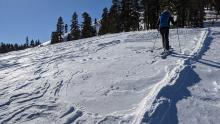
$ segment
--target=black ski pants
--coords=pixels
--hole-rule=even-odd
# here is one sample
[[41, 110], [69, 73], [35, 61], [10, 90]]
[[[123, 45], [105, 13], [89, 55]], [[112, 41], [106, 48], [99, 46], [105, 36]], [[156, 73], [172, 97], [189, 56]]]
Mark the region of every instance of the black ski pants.
[[166, 28], [162, 28], [160, 29], [160, 33], [162, 37], [162, 43], [164, 50], [169, 50], [169, 29], [167, 26]]

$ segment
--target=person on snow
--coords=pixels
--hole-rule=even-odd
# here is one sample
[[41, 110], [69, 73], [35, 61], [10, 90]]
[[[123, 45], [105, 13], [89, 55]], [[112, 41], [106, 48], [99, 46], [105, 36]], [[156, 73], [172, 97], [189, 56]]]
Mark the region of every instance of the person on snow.
[[169, 52], [169, 47], [170, 49], [169, 42], [169, 35], [170, 23], [171, 21], [174, 26], [177, 23], [174, 20], [174, 19], [171, 14], [171, 9], [169, 7], [165, 7], [164, 11], [160, 14], [157, 25], [158, 25], [158, 30], [160, 33], [162, 37], [162, 43], [164, 50], [164, 52]]

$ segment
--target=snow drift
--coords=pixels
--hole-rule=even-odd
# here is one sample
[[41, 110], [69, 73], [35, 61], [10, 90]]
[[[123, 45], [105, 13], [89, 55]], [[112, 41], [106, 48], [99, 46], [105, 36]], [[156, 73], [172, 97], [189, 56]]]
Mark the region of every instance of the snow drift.
[[[154, 31], [130, 32], [127, 33], [113, 34], [85, 39], [42, 47], [29, 49], [0, 55], [0, 123], [61, 123], [68, 124], [72, 123], [87, 124], [111, 124], [118, 123], [122, 124], [139, 123], [159, 123], [157, 118], [167, 112], [168, 107], [179, 100], [169, 94], [179, 88], [183, 83], [187, 74], [190, 69], [189, 62], [198, 56], [203, 45], [208, 31], [207, 29], [180, 29], [179, 34], [182, 52], [179, 51], [179, 45], [177, 31], [174, 29], [170, 31], [170, 43], [174, 50], [172, 54], [165, 60], [161, 59], [160, 54], [162, 52], [161, 43], [161, 38], [156, 36], [158, 32]], [[156, 39], [156, 48], [152, 54], [151, 50]]]

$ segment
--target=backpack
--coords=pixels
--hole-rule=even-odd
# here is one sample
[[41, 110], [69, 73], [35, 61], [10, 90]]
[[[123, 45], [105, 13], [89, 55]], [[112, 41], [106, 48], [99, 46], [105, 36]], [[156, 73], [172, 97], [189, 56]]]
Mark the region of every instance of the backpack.
[[166, 27], [170, 27], [170, 19], [171, 15], [169, 11], [165, 11], [161, 13], [160, 18], [160, 28]]

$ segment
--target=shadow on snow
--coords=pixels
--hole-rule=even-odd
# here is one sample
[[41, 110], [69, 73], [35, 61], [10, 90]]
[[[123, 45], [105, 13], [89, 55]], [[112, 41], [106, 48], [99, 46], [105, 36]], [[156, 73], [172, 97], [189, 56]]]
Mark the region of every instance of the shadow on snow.
[[188, 59], [192, 62], [190, 64], [198, 63], [206, 65], [212, 67], [220, 69], [220, 63], [218, 62], [213, 61], [211, 60], [203, 59], [202, 57], [210, 48], [211, 43], [212, 43], [214, 38], [212, 37], [208, 34], [208, 37], [206, 39], [203, 47], [199, 54], [193, 58], [191, 58], [188, 56], [177, 53], [174, 52], [171, 56], [179, 58]]
[[173, 53], [171, 56], [179, 58], [183, 58], [187, 60], [186, 62], [186, 66], [180, 73], [178, 78], [175, 83], [176, 84], [170, 85], [168, 85], [161, 89], [154, 102], [152, 108], [156, 108], [151, 111], [147, 111], [144, 116], [142, 120], [142, 123], [156, 124], [178, 124], [177, 108], [177, 104], [178, 102], [191, 96], [190, 92], [187, 88], [192, 86], [200, 82], [200, 78], [198, 74], [194, 71], [195, 66], [191, 65], [195, 63], [200, 63], [211, 67], [220, 68], [220, 63], [211, 60], [203, 59], [202, 57], [210, 48], [210, 46], [214, 38], [210, 36], [210, 30], [207, 38], [206, 38], [203, 46], [199, 53], [194, 56], [189, 57], [189, 56], [184, 55], [176, 53]]
[[[191, 96], [191, 94], [189, 90], [186, 88], [192, 86], [197, 83], [201, 80], [194, 70], [192, 66], [188, 66], [181, 71], [179, 77], [176, 81], [174, 85], [169, 85], [161, 89], [161, 90], [157, 96], [156, 100], [153, 104], [157, 106], [156, 110], [153, 111], [153, 114], [150, 112], [145, 113], [142, 123], [157, 124], [178, 124], [177, 109], [176, 104], [177, 106], [177, 102], [181, 100]], [[156, 103], [159, 103], [159, 105], [156, 105]]]

